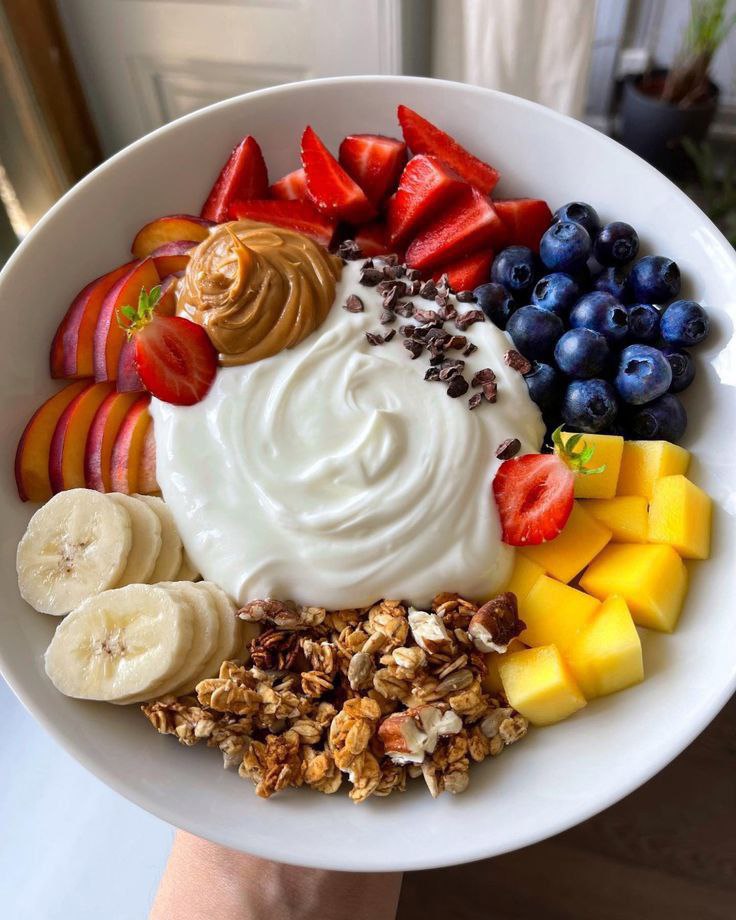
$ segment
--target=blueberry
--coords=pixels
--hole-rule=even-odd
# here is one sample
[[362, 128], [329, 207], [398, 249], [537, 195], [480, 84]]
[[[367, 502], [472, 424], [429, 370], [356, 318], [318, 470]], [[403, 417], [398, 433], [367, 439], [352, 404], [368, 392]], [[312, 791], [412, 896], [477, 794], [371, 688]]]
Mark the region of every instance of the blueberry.
[[628, 314], [629, 338], [632, 342], [654, 342], [659, 338], [660, 324], [660, 312], [653, 304], [632, 304], [625, 308]]
[[574, 272], [584, 267], [591, 252], [591, 239], [586, 229], [580, 224], [569, 221], [557, 221], [542, 236], [540, 244], [540, 256], [545, 266], [553, 271]]
[[569, 202], [558, 209], [555, 213], [553, 218], [553, 222], [562, 221], [567, 221], [580, 224], [586, 229], [592, 240], [600, 230], [600, 220], [598, 214], [592, 206], [583, 202]]
[[661, 350], [668, 361], [672, 370], [672, 382], [670, 388], [670, 392], [675, 393], [683, 391], [691, 384], [695, 376], [696, 368], [691, 355], [685, 350], [673, 348], [669, 346], [664, 346]]
[[618, 410], [617, 398], [613, 387], [606, 380], [596, 379], [572, 381], [568, 386], [563, 400], [562, 417], [566, 424], [586, 432], [598, 432], [610, 426], [616, 417]]
[[538, 258], [532, 250], [524, 246], [510, 246], [503, 250], [495, 257], [491, 271], [491, 280], [505, 286], [509, 292], [519, 299], [524, 299], [530, 292], [539, 274], [539, 267]]
[[516, 307], [512, 297], [503, 285], [493, 282], [488, 282], [475, 288], [473, 292], [476, 298], [477, 305], [488, 318], [492, 322], [499, 328], [504, 330], [509, 317], [514, 311]]
[[604, 269], [594, 277], [592, 285], [593, 290], [609, 293], [618, 300], [623, 303], [630, 299], [630, 285], [627, 272], [619, 267], [610, 267]]
[[553, 367], [546, 363], [535, 363], [533, 369], [525, 377], [530, 397], [542, 410], [554, 409], [559, 406], [562, 393], [562, 383], [559, 374]]
[[639, 248], [639, 240], [638, 235], [632, 226], [627, 223], [619, 221], [614, 221], [604, 226], [599, 232], [594, 241], [593, 252], [596, 259], [602, 266], [622, 266], [635, 258]]
[[710, 321], [707, 313], [701, 305], [693, 301], [677, 300], [670, 304], [665, 310], [661, 320], [661, 337], [667, 344], [675, 346], [693, 346], [702, 342], [708, 335], [710, 328]]
[[555, 314], [534, 305], [528, 305], [520, 308], [511, 316], [507, 324], [507, 331], [511, 336], [518, 350], [528, 359], [544, 361], [552, 356], [556, 342], [564, 331], [563, 321]]
[[677, 296], [680, 290], [681, 280], [679, 266], [672, 260], [662, 256], [647, 256], [638, 260], [633, 266], [629, 275], [632, 288], [633, 297], [636, 301], [651, 303], [665, 303]]
[[564, 333], [555, 346], [554, 356], [557, 365], [563, 373], [576, 378], [590, 378], [603, 376], [608, 369], [610, 356], [609, 346], [604, 336], [587, 328], [575, 328]]
[[623, 344], [628, 332], [628, 318], [626, 310], [618, 300], [608, 293], [602, 292], [591, 292], [580, 299], [571, 310], [569, 321], [571, 328], [588, 328], [605, 336], [610, 345]]
[[621, 352], [618, 370], [615, 379], [615, 384], [621, 398], [629, 404], [640, 405], [653, 401], [668, 391], [672, 381], [672, 370], [668, 361], [661, 351], [648, 345], [634, 344], [628, 346]]
[[630, 436], [635, 439], [652, 440], [665, 440], [677, 443], [683, 436], [687, 426], [687, 414], [679, 398], [671, 393], [667, 393], [652, 403], [642, 407], [631, 413], [628, 419], [627, 429]]
[[579, 287], [572, 277], [563, 273], [557, 272], [546, 275], [539, 280], [534, 287], [531, 298], [533, 304], [557, 314], [562, 317], [566, 316], [569, 310], [579, 297]]

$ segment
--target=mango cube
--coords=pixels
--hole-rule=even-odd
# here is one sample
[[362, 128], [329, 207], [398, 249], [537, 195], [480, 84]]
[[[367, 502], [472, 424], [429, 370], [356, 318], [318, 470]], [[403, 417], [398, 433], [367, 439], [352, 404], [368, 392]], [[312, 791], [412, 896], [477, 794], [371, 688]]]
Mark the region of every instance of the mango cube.
[[606, 599], [591, 620], [583, 629], [564, 656], [580, 688], [588, 700], [624, 689], [643, 680], [643, 666], [641, 642], [625, 600], [617, 595]]
[[581, 587], [587, 592], [602, 600], [613, 594], [621, 595], [626, 602], [637, 625], [667, 632], [673, 631], [681, 610], [687, 588], [687, 571], [678, 553], [670, 545], [609, 544], [593, 562], [580, 580]]
[[486, 655], [486, 672], [481, 681], [484, 690], [493, 694], [503, 693], [503, 686], [498, 668], [499, 661], [507, 655], [519, 651], [526, 650], [526, 645], [517, 639], [512, 639], [508, 646], [507, 652], [503, 654], [496, 652], [491, 652]]
[[542, 566], [546, 573], [564, 582], [569, 582], [576, 575], [604, 548], [611, 538], [611, 531], [604, 526], [585, 510], [579, 502], [575, 502], [570, 516], [562, 532], [551, 541], [532, 546], [526, 546], [520, 551], [525, 557]]
[[672, 545], [684, 558], [705, 559], [709, 557], [712, 508], [712, 501], [706, 493], [682, 475], [672, 475], [656, 480], [649, 509], [649, 542]]
[[[579, 451], [582, 443], [595, 449], [591, 459], [584, 468], [595, 469], [601, 466], [605, 466], [605, 470], [601, 473], [589, 475], [576, 475], [574, 490], [575, 498], [610, 498], [615, 497], [624, 443], [622, 436], [594, 434], [585, 434], [575, 450]], [[562, 432], [561, 437], [564, 444], [573, 434], [568, 432]]]
[[511, 706], [536, 725], [545, 725], [560, 721], [586, 705], [586, 700], [557, 648], [553, 644], [501, 656], [499, 670], [505, 694]]
[[534, 584], [544, 574], [544, 568], [531, 560], [526, 558], [519, 553], [516, 553], [513, 572], [510, 581], [504, 590], [514, 593], [519, 602], [527, 595]]
[[669, 442], [661, 441], [626, 441], [624, 444], [617, 490], [617, 494], [621, 496], [635, 495], [652, 498], [655, 480], [671, 475], [686, 474], [690, 460], [690, 453], [683, 448]]
[[526, 628], [519, 637], [525, 644], [533, 646], [556, 645], [562, 652], [570, 646], [580, 631], [599, 607], [599, 601], [594, 597], [544, 575], [534, 585], [528, 594], [519, 604], [519, 615], [526, 624]]
[[585, 509], [597, 520], [612, 532], [612, 542], [627, 543], [646, 543], [648, 531], [648, 511], [646, 498], [638, 496], [622, 496], [609, 499], [593, 499], [585, 502]]

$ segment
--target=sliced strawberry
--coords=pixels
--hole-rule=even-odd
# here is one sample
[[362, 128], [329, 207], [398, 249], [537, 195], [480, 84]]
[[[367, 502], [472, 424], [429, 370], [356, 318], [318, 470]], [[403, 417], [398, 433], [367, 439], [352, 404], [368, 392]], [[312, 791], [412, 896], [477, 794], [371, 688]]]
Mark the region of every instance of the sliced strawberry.
[[359, 246], [364, 256], [369, 257], [387, 254], [390, 250], [386, 225], [380, 221], [374, 221], [357, 229], [354, 235], [354, 240]]
[[230, 219], [249, 219], [297, 231], [309, 236], [327, 248], [334, 237], [335, 223], [315, 209], [310, 203], [293, 200], [288, 201], [266, 200], [233, 201], [229, 211]]
[[375, 210], [361, 188], [343, 169], [311, 127], [307, 126], [301, 139], [301, 154], [310, 198], [322, 213], [331, 218], [344, 220], [358, 224], [370, 219], [375, 214]]
[[201, 217], [217, 222], [226, 221], [230, 203], [236, 199], [264, 198], [268, 191], [268, 179], [267, 168], [260, 147], [253, 137], [247, 136], [235, 147], [215, 182], [201, 211]]
[[502, 462], [493, 481], [493, 491], [501, 521], [503, 542], [513, 546], [536, 545], [555, 538], [564, 528], [572, 511], [575, 475], [563, 460], [554, 454], [531, 454]]
[[406, 162], [406, 145], [400, 140], [382, 135], [359, 134], [347, 136], [341, 143], [339, 151], [339, 162], [348, 174], [361, 188], [372, 203], [377, 207], [396, 189], [400, 174]]
[[403, 105], [399, 105], [397, 113], [405, 141], [413, 154], [424, 153], [434, 155], [453, 169], [464, 179], [485, 194], [490, 194], [500, 178], [498, 171], [473, 155], [450, 136], [414, 111]]
[[406, 253], [406, 262], [410, 267], [422, 270], [433, 269], [441, 265], [450, 263], [484, 247], [493, 247], [504, 232], [503, 225], [489, 200], [474, 188], [466, 186], [461, 196], [443, 211], [409, 246]]
[[443, 274], [447, 274], [448, 282], [453, 291], [472, 290], [479, 285], [490, 280], [490, 270], [494, 255], [492, 250], [486, 249], [481, 252], [464, 258], [435, 270], [432, 276], [436, 282]]
[[508, 200], [494, 200], [494, 206], [507, 230], [506, 245], [521, 245], [526, 246], [538, 253], [541, 236], [551, 225], [552, 217], [551, 210], [545, 201], [534, 199], [512, 199]]
[[388, 202], [387, 219], [390, 246], [395, 246], [406, 241], [431, 218], [452, 199], [458, 197], [466, 186], [455, 173], [435, 158], [427, 155], [417, 155], [410, 160], [400, 177], [398, 189]]
[[305, 200], [307, 196], [307, 187], [305, 170], [302, 168], [289, 173], [271, 185], [269, 191], [270, 197], [281, 200]]

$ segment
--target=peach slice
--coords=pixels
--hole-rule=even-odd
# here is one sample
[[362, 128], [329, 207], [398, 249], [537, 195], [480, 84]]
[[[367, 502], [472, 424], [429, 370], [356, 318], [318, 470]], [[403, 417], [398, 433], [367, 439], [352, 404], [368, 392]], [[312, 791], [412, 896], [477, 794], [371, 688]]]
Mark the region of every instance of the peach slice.
[[86, 487], [104, 492], [112, 491], [111, 462], [113, 446], [124, 420], [133, 404], [139, 399], [139, 393], [127, 393], [111, 392], [100, 405], [90, 427], [85, 448], [84, 470]]
[[141, 494], [149, 494], [159, 492], [159, 486], [156, 477], [156, 449], [154, 431], [154, 426], [150, 425], [147, 430], [144, 439], [140, 466], [138, 487]]
[[139, 493], [141, 463], [147, 430], [151, 424], [151, 417], [148, 411], [150, 396], [146, 394], [139, 397], [128, 410], [113, 445], [111, 459], [111, 482], [112, 490], [129, 494]]
[[49, 454], [49, 474], [52, 490], [58, 492], [70, 489], [85, 487], [85, 451], [89, 432], [93, 419], [103, 401], [114, 389], [114, 384], [110, 382], [94, 383], [77, 395], [64, 410], [59, 418], [52, 437]]
[[175, 272], [162, 278], [161, 285], [161, 294], [156, 309], [159, 314], [168, 316], [175, 315], [177, 304], [177, 284], [184, 272]]
[[166, 243], [158, 247], [151, 253], [151, 257], [161, 278], [177, 272], [183, 272], [187, 267], [192, 249], [198, 245], [197, 241], [189, 240], [180, 240], [174, 242]]
[[93, 354], [94, 333], [101, 306], [105, 296], [112, 286], [137, 263], [132, 261], [113, 270], [92, 281], [82, 289], [72, 302], [59, 326], [52, 342], [50, 356], [50, 370], [52, 378], [73, 378], [90, 377], [94, 375]]
[[48, 399], [34, 414], [27, 424], [18, 444], [15, 460], [15, 475], [19, 497], [24, 501], [42, 502], [47, 500], [53, 495], [49, 473], [49, 457], [51, 442], [60, 417], [71, 402], [81, 393], [92, 386], [93, 381], [86, 379], [68, 385]]
[[136, 307], [141, 289], [149, 290], [160, 283], [160, 279], [153, 260], [149, 258], [139, 262], [116, 282], [106, 295], [101, 305], [94, 336], [94, 367], [96, 381], [115, 380], [117, 376], [120, 353], [126, 337], [124, 330], [118, 323], [118, 310], [127, 305]]
[[167, 243], [172, 243], [184, 240], [200, 242], [206, 238], [210, 229], [214, 225], [212, 221], [193, 215], [171, 215], [158, 218], [146, 224], [139, 230], [134, 239], [130, 250], [136, 258], [141, 259], [150, 255], [157, 249]]

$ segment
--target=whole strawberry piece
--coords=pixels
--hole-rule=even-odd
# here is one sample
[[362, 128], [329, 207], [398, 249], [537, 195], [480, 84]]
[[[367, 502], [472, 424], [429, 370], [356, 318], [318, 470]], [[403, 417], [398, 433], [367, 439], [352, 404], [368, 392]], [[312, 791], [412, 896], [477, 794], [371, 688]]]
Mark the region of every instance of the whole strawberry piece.
[[118, 319], [134, 346], [134, 361], [140, 380], [147, 391], [160, 400], [176, 405], [191, 405], [200, 401], [206, 396], [214, 380], [217, 370], [218, 354], [203, 327], [183, 317], [158, 315], [155, 308], [160, 296], [160, 287], [156, 286], [149, 291], [141, 290], [137, 309], [128, 306], [121, 309]]

